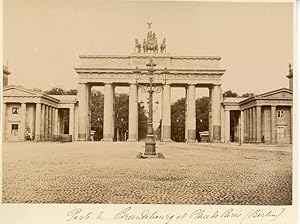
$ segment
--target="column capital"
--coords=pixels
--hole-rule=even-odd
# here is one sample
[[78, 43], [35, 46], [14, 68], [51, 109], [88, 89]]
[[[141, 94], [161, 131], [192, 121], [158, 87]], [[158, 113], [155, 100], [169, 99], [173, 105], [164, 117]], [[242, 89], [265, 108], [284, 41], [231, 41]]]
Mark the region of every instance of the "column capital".
[[188, 83], [187, 86], [196, 86], [196, 84], [194, 83]]
[[217, 83], [219, 84], [212, 84], [212, 87], [221, 87], [221, 84]]

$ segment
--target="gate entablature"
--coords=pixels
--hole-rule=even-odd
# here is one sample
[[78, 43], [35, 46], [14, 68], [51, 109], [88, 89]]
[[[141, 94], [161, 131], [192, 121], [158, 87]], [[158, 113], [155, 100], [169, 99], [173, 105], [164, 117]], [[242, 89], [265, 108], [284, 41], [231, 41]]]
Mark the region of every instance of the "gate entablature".
[[[145, 74], [147, 73], [146, 66], [150, 59], [152, 58], [157, 65], [156, 68], [156, 74], [155, 83], [160, 84], [191, 84], [200, 85], [204, 84], [219, 85], [221, 84], [221, 76], [224, 74], [225, 70], [221, 68], [220, 63], [221, 57], [207, 57], [185, 56], [175, 56], [156, 54], [133, 54], [128, 56], [118, 56], [96, 55], [81, 55], [80, 58], [81, 63], [80, 67], [75, 69], [79, 76], [79, 83], [87, 83], [91, 82], [95, 83], [108, 81], [118, 83], [132, 83], [138, 78], [140, 79], [140, 82], [147, 81]], [[137, 67], [141, 72], [140, 78], [136, 77], [135, 71]], [[167, 69], [167, 74], [164, 74], [165, 69]]]
[[[185, 70], [167, 69], [168, 73], [166, 75], [164, 69], [156, 70], [156, 71], [154, 84], [182, 84], [207, 85], [221, 85], [221, 77], [226, 70]], [[147, 75], [146, 70], [140, 69], [141, 73], [140, 75], [135, 74], [135, 69], [128, 69], [124, 70], [114, 69], [83, 69], [81, 68], [76, 70], [79, 76], [79, 83], [104, 83], [108, 82], [113, 83], [133, 83], [137, 80], [142, 83], [147, 82]]]

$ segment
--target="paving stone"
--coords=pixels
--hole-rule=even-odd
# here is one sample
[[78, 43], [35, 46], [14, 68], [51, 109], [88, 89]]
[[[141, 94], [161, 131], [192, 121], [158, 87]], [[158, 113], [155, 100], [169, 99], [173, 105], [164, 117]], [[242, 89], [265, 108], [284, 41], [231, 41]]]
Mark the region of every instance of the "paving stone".
[[102, 143], [66, 143], [62, 144], [40, 143], [3, 143], [3, 203], [115, 203], [122, 204], [126, 203], [139, 204], [218, 204], [241, 205], [288, 205], [292, 203], [292, 152], [286, 147], [262, 148], [248, 147], [231, 147], [226, 145], [227, 151], [222, 145], [196, 144], [191, 145], [168, 143], [158, 144], [158, 151], [164, 154], [167, 159], [135, 159], [143, 146], [143, 143], [114, 144]]

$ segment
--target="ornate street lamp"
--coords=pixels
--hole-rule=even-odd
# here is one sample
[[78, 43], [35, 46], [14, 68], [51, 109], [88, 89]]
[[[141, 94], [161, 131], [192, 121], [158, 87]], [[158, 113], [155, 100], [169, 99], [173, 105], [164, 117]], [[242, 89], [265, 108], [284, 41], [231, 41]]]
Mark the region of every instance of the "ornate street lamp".
[[[150, 63], [146, 64], [147, 68], [147, 73], [149, 81], [149, 82], [145, 84], [141, 84], [137, 85], [142, 88], [141, 89], [142, 93], [147, 93], [149, 94], [148, 107], [149, 105], [148, 116], [147, 134], [145, 142], [145, 150], [144, 155], [146, 156], [143, 158], [150, 156], [155, 156], [157, 155], [156, 150], [156, 145], [153, 126], [153, 94], [156, 93], [160, 93], [161, 91], [161, 87], [154, 84], [154, 80], [155, 70], [154, 68], [156, 65], [153, 61], [152, 57], [149, 62]], [[135, 73], [141, 73], [141, 71], [137, 68], [136, 67]]]

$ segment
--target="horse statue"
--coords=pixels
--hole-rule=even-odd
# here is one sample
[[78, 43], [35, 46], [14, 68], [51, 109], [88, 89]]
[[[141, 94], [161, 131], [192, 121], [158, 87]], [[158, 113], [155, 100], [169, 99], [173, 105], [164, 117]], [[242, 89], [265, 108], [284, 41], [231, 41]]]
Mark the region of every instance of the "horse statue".
[[153, 46], [153, 51], [154, 53], [158, 53], [158, 44], [156, 39]]
[[164, 53], [166, 50], [166, 38], [164, 38], [162, 44], [160, 46], [161, 53]]
[[135, 40], [135, 49], [137, 49], [138, 53], [141, 53], [141, 44], [139, 43], [137, 37]]
[[144, 54], [147, 50], [147, 46], [146, 39], [144, 37], [143, 44], [143, 52]]

